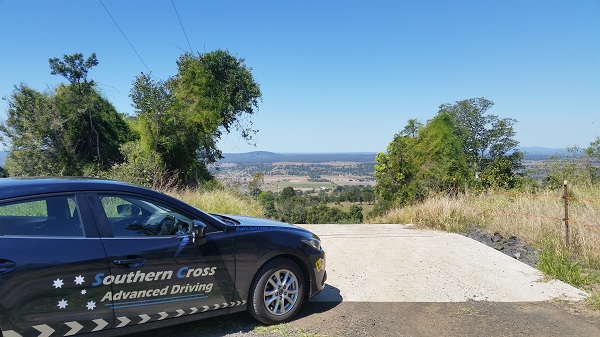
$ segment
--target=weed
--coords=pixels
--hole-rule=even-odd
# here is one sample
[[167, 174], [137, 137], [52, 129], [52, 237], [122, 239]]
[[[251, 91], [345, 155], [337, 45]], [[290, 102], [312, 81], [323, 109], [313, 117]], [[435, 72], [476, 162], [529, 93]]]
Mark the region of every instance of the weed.
[[538, 264], [538, 268], [543, 272], [548, 275], [577, 287], [583, 286], [589, 284], [589, 278], [584, 273], [582, 266], [573, 260], [571, 254], [565, 251], [558, 251], [550, 249], [544, 249], [540, 255]]
[[253, 330], [257, 333], [261, 335], [271, 335], [275, 334], [284, 337], [328, 337], [325, 335], [315, 333], [307, 332], [307, 330], [303, 328], [291, 328], [284, 324], [276, 324], [278, 325], [264, 326], [258, 326]]

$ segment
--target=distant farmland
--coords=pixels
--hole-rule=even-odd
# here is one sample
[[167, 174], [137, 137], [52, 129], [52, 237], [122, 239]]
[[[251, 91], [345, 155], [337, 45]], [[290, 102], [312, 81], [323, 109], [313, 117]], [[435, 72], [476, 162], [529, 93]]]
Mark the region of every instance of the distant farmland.
[[224, 154], [225, 159], [217, 165], [211, 167], [211, 171], [222, 181], [231, 186], [236, 185], [243, 188], [255, 173], [264, 173], [264, 183], [260, 189], [275, 192], [289, 186], [302, 191], [315, 191], [335, 188], [335, 186], [366, 185], [375, 185], [374, 177], [375, 153], [300, 154], [278, 154], [267, 152], [252, 152], [244, 154]]

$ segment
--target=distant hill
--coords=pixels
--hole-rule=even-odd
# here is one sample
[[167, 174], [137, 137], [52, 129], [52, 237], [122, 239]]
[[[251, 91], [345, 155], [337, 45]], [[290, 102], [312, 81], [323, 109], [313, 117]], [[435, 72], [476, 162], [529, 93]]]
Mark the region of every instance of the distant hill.
[[[281, 162], [303, 162], [318, 163], [334, 161], [353, 162], [375, 162], [376, 152], [344, 153], [276, 153], [265, 151], [256, 151], [244, 153], [223, 153], [224, 158], [219, 162], [224, 163], [258, 163]], [[543, 160], [555, 155], [562, 155], [566, 154], [566, 149], [562, 149], [539, 147], [523, 147], [518, 149], [525, 153], [524, 160]], [[0, 151], [0, 166], [4, 166], [8, 152], [6, 151]]]
[[526, 160], [543, 160], [547, 159], [552, 156], [559, 155], [557, 156], [562, 156], [566, 154], [566, 149], [547, 148], [543, 147], [522, 147], [518, 149], [525, 153], [524, 158]]
[[[265, 151], [256, 151], [244, 153], [223, 153], [224, 159], [220, 160], [221, 163], [261, 163], [284, 162], [297, 162], [318, 163], [334, 161], [353, 162], [375, 162], [376, 152], [354, 153], [277, 153]], [[566, 150], [562, 149], [539, 147], [523, 147], [518, 149], [525, 153], [524, 160], [542, 160], [547, 159], [551, 156], [556, 155], [564, 155]]]
[[223, 163], [258, 163], [281, 162], [297, 162], [318, 163], [334, 161], [353, 162], [375, 162], [376, 152], [368, 153], [277, 153], [262, 151], [253, 151], [255, 152], [239, 153], [223, 153], [224, 158], [218, 162]]

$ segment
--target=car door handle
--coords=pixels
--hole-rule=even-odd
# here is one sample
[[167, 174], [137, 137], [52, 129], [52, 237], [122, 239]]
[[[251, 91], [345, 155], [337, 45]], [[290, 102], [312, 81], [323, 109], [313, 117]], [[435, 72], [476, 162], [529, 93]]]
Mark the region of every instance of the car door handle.
[[12, 270], [16, 267], [16, 263], [15, 263], [11, 261], [4, 260], [0, 260], [0, 273], [3, 273], [8, 272]]
[[133, 268], [142, 266], [146, 261], [146, 259], [139, 257], [132, 257], [134, 258], [117, 259], [112, 262], [117, 265], [123, 265], [128, 266]]

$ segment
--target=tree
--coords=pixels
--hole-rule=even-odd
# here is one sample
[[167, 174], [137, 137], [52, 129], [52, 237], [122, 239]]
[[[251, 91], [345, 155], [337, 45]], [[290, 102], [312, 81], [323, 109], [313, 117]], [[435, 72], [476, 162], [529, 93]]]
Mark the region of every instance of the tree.
[[260, 172], [258, 172], [253, 174], [248, 184], [248, 190], [250, 194], [257, 198], [258, 196], [261, 192], [260, 188], [264, 182], [264, 173]]
[[245, 140], [250, 142], [256, 131], [251, 128], [252, 123], [247, 117], [255, 113], [261, 96], [259, 85], [254, 81], [251, 71], [244, 63], [244, 59], [239, 59], [222, 50], [195, 55], [188, 53], [181, 56], [177, 62], [178, 74], [166, 81], [154, 81], [147, 75], [142, 74], [136, 78], [131, 94], [141, 124], [143, 148], [157, 151], [168, 170], [177, 173], [182, 183], [193, 185], [212, 177], [205, 166], [223, 157], [216, 144], [223, 134], [238, 131]]
[[451, 116], [446, 113], [440, 113], [424, 126], [419, 133], [415, 151], [416, 151], [415, 160], [419, 170], [415, 178], [420, 182], [422, 193], [437, 192], [449, 188], [454, 183], [461, 185], [467, 180], [468, 176], [466, 157], [462, 150], [462, 144], [461, 139], [457, 137], [456, 126]]
[[400, 133], [401, 135], [411, 137], [415, 137], [418, 135], [419, 131], [423, 126], [423, 124], [417, 120], [415, 119], [409, 119], [406, 126], [404, 128]]
[[62, 137], [64, 133], [62, 119], [56, 108], [52, 96], [38, 92], [22, 84], [15, 87], [8, 101], [7, 119], [0, 126], [3, 144], [9, 149], [5, 167], [11, 176], [58, 175], [64, 175], [74, 173], [71, 169], [72, 165], [72, 154], [70, 149], [65, 146]]
[[593, 141], [591, 142], [589, 147], [584, 150], [585, 153], [591, 160], [600, 161], [600, 137], [598, 137]]
[[393, 141], [388, 145], [386, 153], [379, 153], [376, 158], [375, 177], [377, 181], [375, 191], [385, 205], [399, 204], [404, 205], [424, 197], [430, 193], [440, 191], [449, 188], [453, 182], [463, 183], [467, 178], [467, 168], [465, 156], [462, 151], [462, 143], [456, 132], [456, 126], [451, 116], [446, 113], [441, 113], [420, 128], [417, 137], [399, 134], [395, 135]]
[[377, 181], [375, 191], [379, 198], [385, 202], [398, 202], [401, 204], [407, 203], [417, 198], [415, 187], [415, 177], [418, 170], [415, 160], [414, 144], [416, 143], [416, 139], [398, 134], [396, 134], [392, 142], [388, 145], [386, 153], [378, 153], [376, 157], [376, 162], [374, 175]]
[[280, 194], [280, 199], [284, 200], [294, 198], [292, 197], [296, 196], [296, 192], [293, 187], [289, 186], [288, 186], [284, 188], [283, 188]]
[[521, 161], [522, 155], [510, 155], [517, 152], [518, 141], [513, 138], [516, 134], [513, 128], [514, 123], [516, 123], [516, 119], [506, 118], [502, 119], [495, 115], [486, 115], [488, 110], [495, 104], [493, 102], [484, 98], [474, 98], [456, 102], [453, 104], [444, 104], [440, 106], [439, 113], [448, 113], [452, 117], [458, 128], [458, 134], [462, 141], [463, 145], [463, 150], [467, 157], [467, 163], [474, 173], [481, 172], [491, 163], [502, 157], [506, 157], [510, 160], [513, 170], [521, 167]]
[[51, 93], [40, 93], [22, 84], [16, 87], [8, 100], [9, 108], [7, 112], [8, 118], [0, 127], [3, 142], [9, 146], [10, 153], [7, 159], [6, 168], [12, 176], [53, 175], [70, 175], [97, 174], [101, 170], [110, 168], [114, 164], [121, 162], [123, 157], [119, 150], [120, 145], [135, 138], [124, 119], [111, 104], [96, 91], [93, 81], [87, 79], [87, 75], [90, 68], [98, 64], [95, 54], [84, 60], [83, 54], [64, 55], [62, 61], [56, 58], [50, 59], [51, 73], [64, 76], [69, 80], [70, 84], [57, 86]]

